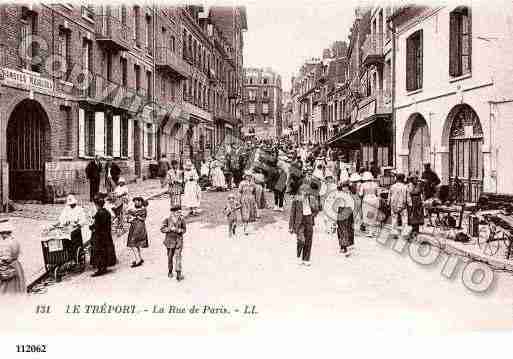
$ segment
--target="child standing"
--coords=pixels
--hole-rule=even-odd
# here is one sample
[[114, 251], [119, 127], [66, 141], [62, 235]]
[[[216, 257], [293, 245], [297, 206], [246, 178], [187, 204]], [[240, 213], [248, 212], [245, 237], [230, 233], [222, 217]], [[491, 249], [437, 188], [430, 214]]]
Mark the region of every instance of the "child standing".
[[133, 197], [134, 207], [126, 212], [130, 219], [130, 227], [128, 235], [127, 245], [133, 252], [135, 260], [130, 267], [137, 267], [143, 264], [145, 262], [142, 258], [140, 248], [148, 248], [148, 237], [145, 222], [147, 215], [147, 208], [148, 203], [143, 197]]
[[235, 236], [236, 232], [237, 220], [237, 211], [241, 209], [243, 207], [236, 200], [236, 198], [234, 194], [230, 194], [228, 197], [228, 202], [225, 208], [224, 207], [224, 212], [227, 217], [228, 223], [228, 236], [230, 237]]
[[178, 207], [171, 207], [171, 212], [169, 216], [165, 218], [161, 226], [161, 232], [165, 234], [165, 238], [163, 242], [164, 246], [166, 247], [168, 259], [168, 277], [173, 279], [173, 267], [175, 268], [177, 281], [180, 281], [184, 279], [182, 272], [182, 260], [183, 236], [186, 231], [186, 226], [184, 218]]

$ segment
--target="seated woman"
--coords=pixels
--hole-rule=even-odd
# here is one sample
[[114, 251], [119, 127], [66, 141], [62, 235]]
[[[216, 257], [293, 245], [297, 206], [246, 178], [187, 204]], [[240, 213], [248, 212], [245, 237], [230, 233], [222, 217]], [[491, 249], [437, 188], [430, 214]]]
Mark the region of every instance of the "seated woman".
[[84, 209], [80, 206], [77, 205], [77, 199], [72, 195], [68, 195], [66, 202], [66, 206], [61, 213], [58, 222], [52, 227], [68, 227], [71, 229], [70, 236], [70, 243], [69, 247], [70, 253], [75, 254], [77, 250], [83, 243], [82, 232], [81, 227], [87, 224], [87, 220]]

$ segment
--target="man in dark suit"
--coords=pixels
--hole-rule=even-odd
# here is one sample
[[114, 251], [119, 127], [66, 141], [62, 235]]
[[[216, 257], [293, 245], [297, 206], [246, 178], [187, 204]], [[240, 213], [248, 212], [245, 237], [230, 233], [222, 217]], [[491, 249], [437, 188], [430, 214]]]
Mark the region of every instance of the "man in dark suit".
[[313, 182], [308, 184], [303, 182], [291, 205], [289, 224], [289, 232], [296, 234], [297, 240], [297, 257], [301, 262], [302, 265], [310, 266], [310, 258], [312, 243], [314, 220], [320, 209], [320, 203], [318, 203], [317, 196], [315, 196], [316, 184]]
[[102, 164], [101, 164], [99, 156], [96, 156], [94, 160], [90, 161], [86, 168], [86, 175], [90, 183], [90, 201], [93, 202], [95, 197], [95, 195], [99, 193], [100, 183], [100, 177], [102, 169]]

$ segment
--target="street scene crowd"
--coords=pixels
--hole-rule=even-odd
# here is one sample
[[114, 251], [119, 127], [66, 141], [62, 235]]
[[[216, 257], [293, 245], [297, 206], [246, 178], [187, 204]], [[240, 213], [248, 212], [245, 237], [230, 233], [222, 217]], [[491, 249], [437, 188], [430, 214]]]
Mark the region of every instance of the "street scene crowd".
[[[372, 164], [349, 163], [342, 152], [310, 143], [294, 143], [287, 139], [260, 139], [252, 138], [244, 142], [225, 146], [223, 153], [195, 161], [168, 161], [164, 155], [159, 161], [158, 172], [161, 186], [169, 198], [169, 214], [162, 217], [160, 230], [168, 260], [168, 276], [181, 282], [185, 277], [182, 271], [182, 250], [188, 219], [203, 216], [202, 201], [209, 192], [221, 192], [224, 199], [223, 210], [226, 223], [226, 237], [239, 238], [250, 233], [252, 225], [260, 220], [262, 211], [272, 211], [276, 216], [285, 209], [284, 204], [288, 202], [289, 231], [297, 241], [297, 257], [300, 265], [310, 266], [312, 243], [315, 231], [322, 231], [338, 239], [340, 253], [348, 258], [355, 243], [355, 233], [360, 236], [375, 237], [386, 222], [391, 222], [392, 234], [408, 240], [414, 239], [424, 222], [425, 212], [432, 203], [440, 180], [427, 163], [421, 178], [416, 174], [394, 174], [395, 183], [385, 190], [380, 184], [382, 170]], [[126, 246], [132, 254], [133, 260], [130, 265], [134, 268], [144, 265], [143, 253], [149, 241], [146, 223], [149, 201], [136, 193], [130, 193], [117, 165], [109, 159], [104, 163], [98, 156], [86, 167], [90, 185], [90, 199], [96, 207], [91, 219], [73, 195], [69, 195], [58, 221], [50, 226], [49, 231], [60, 230], [68, 233], [63, 249], [75, 254], [84, 244], [86, 230], [90, 231], [90, 265], [96, 269], [92, 276], [104, 275], [118, 262], [113, 237], [126, 236]], [[26, 285], [22, 267], [18, 261], [20, 245], [12, 234], [14, 229], [7, 219], [0, 223], [2, 265], [0, 271], [2, 279], [0, 293], [26, 293]], [[100, 179], [103, 170], [105, 179], [104, 192], [100, 192]], [[265, 192], [272, 192], [274, 203], [267, 203]]]

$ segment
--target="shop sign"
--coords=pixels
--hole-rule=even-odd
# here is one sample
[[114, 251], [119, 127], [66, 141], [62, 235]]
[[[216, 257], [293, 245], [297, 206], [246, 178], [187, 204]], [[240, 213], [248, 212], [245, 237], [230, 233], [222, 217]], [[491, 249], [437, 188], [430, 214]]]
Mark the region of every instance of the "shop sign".
[[3, 84], [6, 85], [22, 89], [45, 93], [54, 91], [54, 84], [53, 80], [46, 78], [40, 76], [36, 74], [22, 72], [7, 68], [1, 68], [0, 78]]

